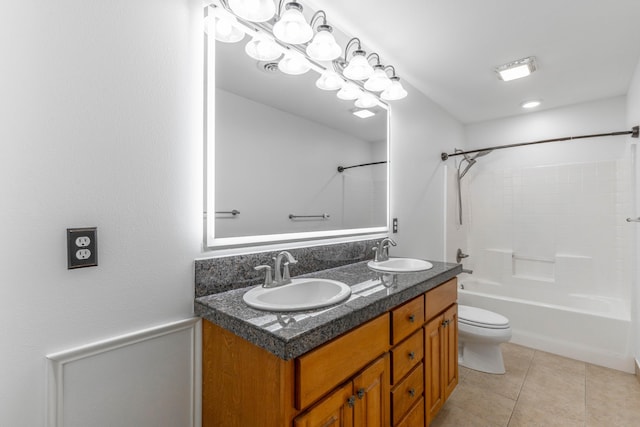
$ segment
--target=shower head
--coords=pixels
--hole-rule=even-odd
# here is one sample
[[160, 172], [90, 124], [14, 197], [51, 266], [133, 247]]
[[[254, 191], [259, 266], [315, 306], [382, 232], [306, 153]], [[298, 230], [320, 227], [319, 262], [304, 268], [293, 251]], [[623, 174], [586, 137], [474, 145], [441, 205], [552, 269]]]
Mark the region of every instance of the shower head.
[[[468, 160], [468, 163], [464, 170], [461, 173], [459, 169], [458, 170], [459, 180], [463, 178], [464, 176], [468, 171], [476, 162], [477, 161], [473, 158]], [[465, 158], [466, 160], [466, 155]]]

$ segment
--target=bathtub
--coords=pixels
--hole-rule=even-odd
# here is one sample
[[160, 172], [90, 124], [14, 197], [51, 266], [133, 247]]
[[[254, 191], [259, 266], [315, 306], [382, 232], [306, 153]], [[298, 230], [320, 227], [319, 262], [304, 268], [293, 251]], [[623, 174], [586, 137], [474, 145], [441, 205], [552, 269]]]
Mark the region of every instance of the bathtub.
[[505, 286], [498, 283], [480, 281], [476, 279], [461, 278], [458, 299], [460, 304], [483, 308], [499, 313], [509, 318], [513, 334], [511, 342], [533, 348], [598, 365], [633, 373], [634, 365], [631, 353], [631, 317], [629, 304], [621, 299], [576, 293], [561, 295], [553, 294], [540, 289]]

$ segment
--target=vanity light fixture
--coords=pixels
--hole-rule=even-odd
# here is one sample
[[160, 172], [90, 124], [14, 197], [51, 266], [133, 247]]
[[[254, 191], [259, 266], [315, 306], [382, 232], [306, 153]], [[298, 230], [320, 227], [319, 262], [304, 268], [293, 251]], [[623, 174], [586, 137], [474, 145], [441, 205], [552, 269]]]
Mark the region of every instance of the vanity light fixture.
[[525, 77], [536, 71], [537, 67], [535, 57], [528, 57], [495, 67], [495, 71], [497, 74], [499, 79], [505, 81], [509, 81]]
[[228, 6], [234, 14], [246, 20], [254, 22], [265, 22], [270, 20], [275, 14], [275, 5], [273, 0], [228, 0]]
[[[302, 13], [303, 7], [296, 0], [286, 3], [284, 12], [282, 12], [278, 20], [273, 27], [273, 34], [280, 40], [286, 43], [293, 44], [302, 44], [308, 42], [313, 36], [313, 29], [306, 21]], [[283, 1], [284, 0], [280, 0], [280, 10]]]
[[360, 118], [364, 119], [375, 116], [375, 113], [370, 110], [366, 109], [361, 109], [358, 108], [351, 110], [352, 114]]
[[311, 27], [314, 28], [314, 23], [317, 19], [322, 18], [324, 23], [317, 27], [317, 32], [312, 41], [307, 47], [306, 50], [307, 54], [313, 59], [320, 61], [331, 61], [337, 59], [341, 53], [341, 49], [332, 33], [333, 29], [330, 25], [327, 24], [326, 15], [324, 11], [320, 10], [314, 14], [311, 20]]
[[243, 31], [238, 28], [238, 22], [236, 18], [231, 16], [210, 16], [208, 20], [215, 19], [215, 39], [221, 42], [230, 43], [234, 43], [243, 39], [245, 34]]
[[271, 39], [261, 33], [258, 33], [253, 36], [252, 40], [246, 44], [245, 51], [250, 57], [260, 61], [271, 61], [275, 60], [281, 56], [282, 52], [279, 46]]
[[351, 82], [344, 82], [341, 89], [337, 93], [337, 97], [342, 100], [353, 100], [358, 99], [361, 91], [355, 83]]
[[349, 49], [357, 43], [357, 48], [353, 51], [352, 56], [343, 71], [343, 75], [347, 78], [354, 80], [364, 80], [368, 78], [373, 74], [374, 70], [367, 60], [366, 53], [361, 47], [361, 41], [357, 38], [352, 38], [346, 46], [344, 58], [347, 59]]
[[383, 100], [390, 101], [399, 100], [405, 98], [408, 94], [400, 82], [400, 78], [395, 75], [395, 69], [392, 65], [388, 65], [390, 66], [385, 67], [385, 73], [387, 69], [392, 69], [392, 76], [390, 77], [391, 83], [388, 88], [383, 91], [380, 96]]
[[365, 82], [364, 86], [367, 90], [376, 92], [380, 92], [388, 88], [392, 83], [392, 82], [386, 73], [384, 65], [380, 64], [380, 59], [378, 53], [373, 53], [368, 57], [370, 58], [375, 56], [377, 59], [377, 64], [373, 66], [374, 71], [370, 78]]
[[376, 105], [377, 105], [377, 100], [375, 96], [369, 92], [363, 91], [358, 95], [360, 95], [356, 101], [355, 102], [355, 106], [361, 108], [370, 108]]
[[540, 100], [528, 100], [530, 101], [525, 101], [521, 103], [521, 108], [526, 109], [532, 109], [537, 107], [542, 104]]
[[310, 70], [311, 66], [306, 58], [299, 54], [289, 50], [285, 54], [283, 58], [279, 61], [278, 65], [278, 69], [284, 73], [292, 75], [298, 75], [303, 74]]
[[320, 89], [329, 91], [341, 89], [344, 83], [344, 81], [335, 71], [331, 70], [324, 70], [321, 75], [316, 82], [316, 86]]

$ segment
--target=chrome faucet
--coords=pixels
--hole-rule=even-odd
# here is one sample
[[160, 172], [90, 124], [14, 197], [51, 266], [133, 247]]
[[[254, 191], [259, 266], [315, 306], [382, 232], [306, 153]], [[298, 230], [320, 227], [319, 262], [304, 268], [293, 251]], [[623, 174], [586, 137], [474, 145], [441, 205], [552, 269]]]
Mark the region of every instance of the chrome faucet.
[[378, 243], [377, 247], [372, 248], [375, 253], [374, 258], [374, 262], [378, 262], [385, 261], [389, 259], [389, 245], [396, 246], [396, 242], [389, 238], [384, 238]]
[[[282, 251], [274, 258], [275, 262], [275, 269], [273, 279], [271, 273], [271, 267], [267, 265], [260, 265], [253, 268], [256, 270], [266, 270], [265, 280], [262, 286], [265, 288], [275, 287], [291, 283], [289, 268], [289, 264], [296, 264], [298, 261], [287, 251]], [[281, 271], [282, 260], [286, 257], [287, 261], [284, 262], [284, 269]]]

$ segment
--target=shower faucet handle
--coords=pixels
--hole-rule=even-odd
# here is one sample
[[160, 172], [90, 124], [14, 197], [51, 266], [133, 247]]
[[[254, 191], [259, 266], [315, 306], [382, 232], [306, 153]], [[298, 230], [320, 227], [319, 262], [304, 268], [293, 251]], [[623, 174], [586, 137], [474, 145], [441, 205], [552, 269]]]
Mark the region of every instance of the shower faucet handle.
[[456, 256], [456, 262], [459, 263], [460, 263], [461, 259], [463, 259], [469, 257], [469, 255], [468, 254], [464, 254], [460, 248], [458, 248]]

